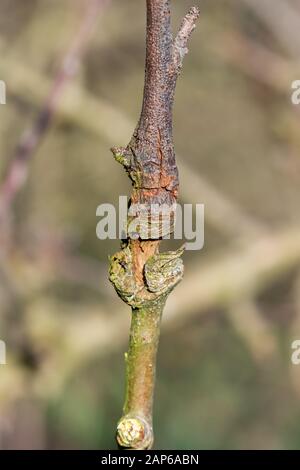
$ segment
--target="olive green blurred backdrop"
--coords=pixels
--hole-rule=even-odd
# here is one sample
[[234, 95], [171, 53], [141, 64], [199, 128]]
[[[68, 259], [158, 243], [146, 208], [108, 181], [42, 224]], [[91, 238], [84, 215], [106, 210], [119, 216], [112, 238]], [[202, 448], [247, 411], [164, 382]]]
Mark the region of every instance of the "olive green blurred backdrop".
[[[290, 102], [292, 80], [300, 79], [300, 48], [295, 41], [300, 25], [300, 1], [201, 0], [201, 16], [178, 84], [174, 114], [174, 133], [181, 177], [181, 202], [206, 204], [205, 249], [185, 254], [186, 278], [171, 297], [163, 322], [159, 354], [154, 420], [157, 449], [300, 448], [300, 368], [291, 364], [291, 341], [300, 338], [300, 158], [299, 109]], [[0, 338], [7, 344], [7, 365], [0, 367], [0, 448], [34, 448], [114, 449], [114, 428], [121, 413], [124, 389], [124, 353], [127, 346], [130, 315], [106, 279], [107, 257], [118, 249], [118, 241], [99, 241], [96, 237], [96, 207], [103, 202], [117, 204], [119, 194], [130, 194], [130, 185], [120, 165], [115, 164], [108, 148], [128, 143], [141, 108], [144, 68], [145, 2], [140, 0], [112, 0], [99, 14], [95, 30], [82, 57], [76, 76], [66, 87], [54, 119], [44, 139], [28, 163], [28, 177], [1, 226], [0, 293]], [[0, 78], [7, 84], [7, 105], [0, 105], [0, 185], [4, 179], [22, 133], [31, 126], [46, 100], [60, 64], [81, 23], [87, 3], [77, 0], [0, 0]], [[172, 0], [174, 30], [193, 0]], [[290, 13], [295, 21], [289, 24]]]

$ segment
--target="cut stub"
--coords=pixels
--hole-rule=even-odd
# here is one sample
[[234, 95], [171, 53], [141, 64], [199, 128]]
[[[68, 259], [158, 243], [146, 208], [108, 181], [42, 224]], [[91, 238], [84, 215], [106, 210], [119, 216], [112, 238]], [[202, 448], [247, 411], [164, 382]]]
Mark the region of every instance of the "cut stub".
[[126, 450], [144, 450], [151, 449], [153, 442], [153, 431], [152, 427], [147, 420], [139, 416], [127, 415], [120, 420], [117, 426], [116, 439], [118, 444], [120, 448]]

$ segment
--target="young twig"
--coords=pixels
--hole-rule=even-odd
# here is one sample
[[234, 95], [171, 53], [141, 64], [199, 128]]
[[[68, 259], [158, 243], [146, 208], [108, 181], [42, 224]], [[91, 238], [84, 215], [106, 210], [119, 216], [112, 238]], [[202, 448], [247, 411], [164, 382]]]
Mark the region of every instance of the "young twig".
[[[159, 254], [159, 245], [162, 236], [172, 232], [172, 222], [166, 230], [160, 225], [158, 232], [153, 234], [156, 222], [151, 211], [153, 207], [166, 209], [163, 215], [172, 221], [178, 194], [178, 172], [175, 159], [172, 131], [172, 109], [176, 84], [187, 49], [187, 44], [199, 15], [199, 10], [195, 7], [191, 9], [184, 19], [177, 37], [173, 40], [171, 28], [170, 0], [147, 0], [147, 24], [146, 69], [143, 105], [140, 119], [129, 145], [125, 148], [112, 148], [115, 159], [123, 165], [133, 184], [130, 206], [136, 210], [135, 215], [140, 222], [135, 232], [122, 242], [122, 250], [111, 257], [110, 278], [118, 294], [132, 309], [132, 319], [129, 350], [126, 356], [126, 397], [123, 416], [117, 425], [117, 442], [121, 448], [142, 450], [151, 448], [153, 443], [152, 412], [156, 359], [160, 328], [160, 320], [167, 297], [183, 276], [182, 249], [172, 252]], [[141, 234], [148, 233], [148, 238]]]

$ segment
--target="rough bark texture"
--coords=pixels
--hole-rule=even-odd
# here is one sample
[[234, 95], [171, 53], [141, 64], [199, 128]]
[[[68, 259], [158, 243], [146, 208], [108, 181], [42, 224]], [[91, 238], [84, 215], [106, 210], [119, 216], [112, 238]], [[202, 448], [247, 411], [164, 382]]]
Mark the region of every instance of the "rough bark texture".
[[[115, 159], [124, 166], [133, 184], [130, 206], [146, 207], [146, 210], [139, 209], [134, 213], [140, 222], [135, 235], [122, 242], [121, 251], [110, 258], [110, 278], [118, 294], [132, 309], [132, 319], [129, 351], [126, 355], [127, 370], [126, 397], [123, 416], [119, 422], [117, 429], [117, 442], [121, 448], [134, 449], [150, 449], [153, 443], [152, 412], [156, 359], [162, 311], [169, 293], [183, 277], [182, 248], [173, 252], [159, 253], [159, 244], [162, 236], [172, 232], [172, 222], [167, 228], [163, 228], [163, 220], [154, 218], [150, 207], [167, 208], [161, 218], [168, 217], [173, 222], [179, 183], [173, 142], [172, 119], [172, 110], [176, 83], [187, 48], [188, 39], [194, 29], [199, 13], [197, 8], [192, 8], [183, 20], [181, 27], [175, 39], [173, 39], [171, 28], [170, 0], [147, 0], [147, 36], [145, 81], [143, 105], [140, 119], [130, 142], [126, 148], [112, 148]], [[143, 229], [147, 228], [148, 234], [155, 224], [159, 226], [158, 232], [147, 239], [141, 235]], [[133, 220], [129, 216], [128, 223]]]

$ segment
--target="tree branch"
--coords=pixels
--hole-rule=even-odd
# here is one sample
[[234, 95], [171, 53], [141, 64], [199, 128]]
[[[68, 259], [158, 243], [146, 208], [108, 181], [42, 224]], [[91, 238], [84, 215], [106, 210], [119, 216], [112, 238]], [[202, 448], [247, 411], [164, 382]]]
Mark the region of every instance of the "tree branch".
[[[130, 203], [130, 209], [135, 208], [134, 216], [140, 222], [133, 236], [129, 233], [128, 238], [122, 242], [122, 250], [110, 258], [110, 279], [122, 300], [132, 307], [132, 318], [129, 350], [127, 356], [126, 397], [123, 416], [117, 425], [117, 442], [121, 448], [142, 450], [151, 448], [153, 442], [152, 419], [152, 412], [156, 359], [161, 317], [167, 297], [183, 277], [182, 248], [174, 252], [158, 253], [161, 236], [172, 233], [179, 184], [172, 133], [172, 112], [176, 83], [181, 65], [176, 58], [181, 44], [186, 44], [199, 14], [197, 9], [192, 9], [183, 22], [178, 42], [174, 45], [171, 28], [170, 0], [147, 0], [147, 26], [145, 79], [143, 105], [139, 121], [129, 145], [125, 148], [112, 148], [115, 159], [123, 165], [133, 184], [133, 190]], [[154, 205], [160, 209], [165, 208], [159, 223], [152, 212]], [[153, 236], [153, 229], [158, 226], [157, 232]], [[165, 222], [170, 222], [165, 230]]]

